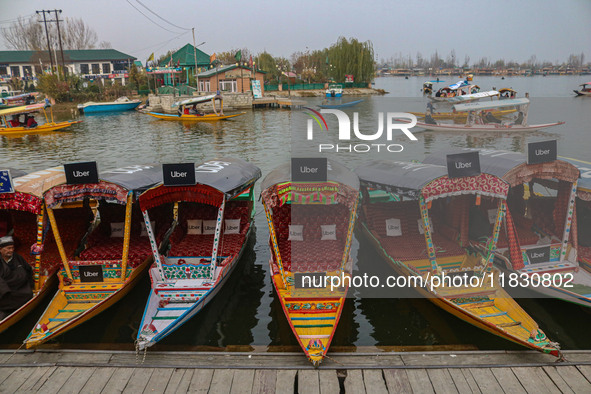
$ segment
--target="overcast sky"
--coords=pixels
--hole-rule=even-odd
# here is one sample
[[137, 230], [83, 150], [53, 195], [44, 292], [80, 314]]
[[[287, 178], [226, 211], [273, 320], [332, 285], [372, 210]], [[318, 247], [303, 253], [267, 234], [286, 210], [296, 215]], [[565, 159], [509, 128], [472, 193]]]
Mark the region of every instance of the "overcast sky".
[[[0, 27], [5, 27], [16, 17], [33, 15], [37, 9], [63, 9], [62, 16], [81, 18], [98, 33], [99, 41], [109, 41], [113, 48], [138, 58], [143, 61], [154, 51], [157, 57], [170, 49], [176, 49], [193, 42], [191, 33], [178, 28], [195, 28], [197, 44], [207, 42], [199, 48], [208, 54], [245, 47], [255, 54], [265, 50], [275, 56], [290, 57], [293, 52], [326, 48], [335, 42], [339, 36], [354, 37], [361, 41], [371, 40], [378, 59], [388, 59], [400, 54], [414, 58], [419, 51], [426, 58], [436, 51], [444, 58], [454, 49], [459, 62], [463, 63], [465, 55], [470, 55], [470, 63], [476, 62], [481, 58], [513, 60], [524, 63], [535, 53], [538, 61], [565, 61], [570, 54], [585, 52], [585, 62], [591, 61], [591, 0], [460, 0], [380, 1], [376, 0], [304, 1], [258, 0], [249, 1], [235, 0], [216, 1], [180, 0], [157, 1], [151, 0], [0, 0]], [[172, 26], [149, 11], [142, 4], [162, 18], [178, 26]], [[165, 29], [161, 28], [142, 15], [139, 10]], [[8, 49], [2, 39], [0, 49]]]

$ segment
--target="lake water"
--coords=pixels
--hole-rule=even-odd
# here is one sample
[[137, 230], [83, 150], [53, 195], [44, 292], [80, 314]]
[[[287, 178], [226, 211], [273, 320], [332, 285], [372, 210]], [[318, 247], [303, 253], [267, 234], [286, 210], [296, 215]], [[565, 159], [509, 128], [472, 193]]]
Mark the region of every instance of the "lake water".
[[[96, 160], [100, 169], [114, 168], [130, 164], [199, 161], [217, 156], [236, 156], [252, 162], [260, 167], [264, 176], [276, 166], [289, 160], [295, 124], [303, 119], [301, 111], [256, 109], [230, 121], [211, 123], [184, 124], [157, 120], [137, 112], [108, 115], [83, 116], [84, 123], [73, 126], [69, 132], [19, 137], [0, 137], [0, 165], [30, 171], [37, 170], [69, 162]], [[273, 291], [268, 271], [268, 231], [261, 202], [256, 205], [256, 231], [243, 258], [227, 284], [211, 303], [193, 319], [156, 347], [160, 349], [202, 349], [223, 348], [269, 350], [288, 349], [297, 351], [297, 345]], [[457, 147], [474, 147], [525, 151], [528, 142], [557, 138], [561, 155], [590, 161], [591, 98], [574, 98], [573, 90], [588, 77], [537, 77], [514, 78], [480, 77], [474, 80], [483, 89], [513, 87], [521, 98], [528, 91], [532, 103], [529, 116], [529, 124], [566, 121], [565, 125], [533, 133], [499, 133], [483, 134], [416, 132], [419, 141], [411, 142], [403, 134], [394, 136], [393, 142], [404, 146], [404, 151], [386, 156], [398, 160], [421, 160], [426, 153]], [[332, 350], [360, 348], [415, 349], [434, 346], [450, 346], [454, 348], [519, 349], [517, 345], [495, 337], [457, 319], [422, 299], [352, 299], [347, 300], [332, 346]], [[100, 316], [63, 335], [48, 345], [69, 348], [132, 348], [149, 290], [147, 277], [125, 298]], [[519, 299], [520, 303], [538, 322], [548, 335], [567, 349], [591, 349], [591, 338], [587, 333], [591, 320], [590, 312], [574, 305], [550, 299]], [[388, 91], [385, 96], [369, 97], [346, 112], [358, 112], [361, 128], [375, 131], [378, 112], [424, 111], [427, 102], [419, 90], [427, 77], [377, 78], [374, 87]], [[12, 346], [22, 341], [44, 309], [44, 304], [0, 337], [1, 346]], [[352, 248], [352, 258], [386, 264], [365, 240], [356, 240]], [[352, 169], [364, 159], [363, 154], [341, 153], [338, 158]], [[308, 99], [309, 107], [321, 103], [322, 98]], [[458, 81], [457, 77], [445, 77], [446, 85]], [[330, 130], [337, 122], [327, 116]], [[354, 100], [346, 96], [342, 102]]]

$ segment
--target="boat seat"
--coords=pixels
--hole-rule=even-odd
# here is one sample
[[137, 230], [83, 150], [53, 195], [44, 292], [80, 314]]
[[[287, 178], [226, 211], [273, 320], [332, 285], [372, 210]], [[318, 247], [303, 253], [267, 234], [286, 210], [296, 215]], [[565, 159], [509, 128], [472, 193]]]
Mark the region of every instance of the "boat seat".
[[[177, 257], [196, 256], [211, 256], [213, 247], [214, 235], [186, 235], [181, 241], [174, 244], [170, 249], [169, 256]], [[249, 225], [244, 228], [245, 233], [235, 234], [230, 234], [222, 235], [220, 242], [220, 249], [218, 249], [218, 255], [225, 256], [235, 255], [239, 253], [246, 239], [246, 235]]]

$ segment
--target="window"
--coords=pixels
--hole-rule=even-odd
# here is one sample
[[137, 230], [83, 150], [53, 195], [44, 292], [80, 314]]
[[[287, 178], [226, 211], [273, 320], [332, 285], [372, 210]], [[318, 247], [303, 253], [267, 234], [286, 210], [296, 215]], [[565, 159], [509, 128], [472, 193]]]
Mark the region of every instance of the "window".
[[23, 75], [26, 77], [32, 77], [32, 67], [30, 66], [23, 66]]
[[113, 66], [113, 70], [116, 71], [126, 71], [128, 63], [126, 62], [122, 63], [114, 63]]
[[40, 65], [36, 65], [34, 66], [35, 74], [38, 75], [42, 74], [42, 69]]
[[12, 66], [10, 67], [11, 75], [14, 77], [20, 77], [20, 70], [19, 66]]
[[8, 73], [8, 67], [6, 66], [0, 66], [0, 75], [7, 75]]
[[236, 92], [237, 90], [237, 84], [236, 80], [223, 80], [219, 81], [219, 89], [224, 92]]
[[92, 74], [100, 74], [100, 69], [99, 64], [93, 64], [91, 65], [92, 69]]
[[89, 74], [89, 65], [87, 64], [80, 64], [80, 70], [81, 74]]
[[110, 63], [103, 63], [102, 66], [102, 72], [105, 74], [109, 74], [111, 71]]
[[210, 90], [210, 81], [200, 81], [200, 85], [199, 89], [200, 91], [209, 92]]

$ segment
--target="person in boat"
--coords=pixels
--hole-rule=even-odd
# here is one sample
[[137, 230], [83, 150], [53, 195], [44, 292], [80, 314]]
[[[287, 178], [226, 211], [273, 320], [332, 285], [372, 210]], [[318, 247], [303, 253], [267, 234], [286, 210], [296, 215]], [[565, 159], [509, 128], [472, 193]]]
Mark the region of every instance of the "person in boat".
[[21, 126], [21, 122], [19, 120], [19, 116], [17, 115], [13, 115], [11, 120], [9, 121], [10, 127], [19, 127]]
[[192, 108], [190, 109], [189, 113], [193, 115], [202, 116], [203, 116], [203, 112], [199, 111], [197, 108], [197, 104], [194, 104]]
[[32, 290], [33, 286], [32, 269], [23, 257], [14, 252], [14, 241], [12, 236], [5, 236], [0, 238], [0, 321], [26, 303], [33, 295]]
[[524, 115], [522, 111], [519, 111], [519, 112], [514, 122], [515, 125], [522, 125], [524, 120]]
[[440, 89], [436, 92], [435, 97], [440, 97], [442, 93], [441, 90], [442, 89]]
[[30, 115], [25, 115], [25, 127], [30, 128], [34, 128], [38, 126], [38, 124], [35, 119], [33, 115], [29, 116]]
[[425, 116], [425, 123], [428, 124], [437, 125], [437, 123], [433, 117], [432, 118], [431, 114], [427, 113]]
[[484, 119], [485, 123], [495, 123], [500, 124], [501, 122], [501, 120], [497, 118], [490, 112], [486, 112], [484, 116]]

